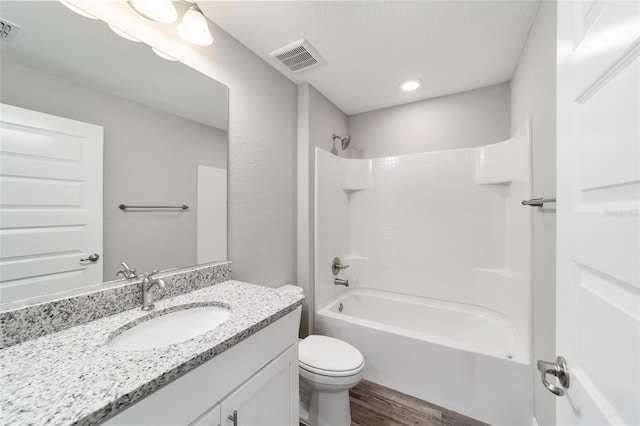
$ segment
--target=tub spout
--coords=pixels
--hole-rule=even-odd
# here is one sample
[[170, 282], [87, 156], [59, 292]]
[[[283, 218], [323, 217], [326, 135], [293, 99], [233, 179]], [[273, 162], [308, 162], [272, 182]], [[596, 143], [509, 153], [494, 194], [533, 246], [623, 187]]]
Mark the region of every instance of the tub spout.
[[337, 285], [342, 285], [346, 287], [349, 287], [349, 280], [348, 280], [337, 278], [334, 279], [334, 284]]

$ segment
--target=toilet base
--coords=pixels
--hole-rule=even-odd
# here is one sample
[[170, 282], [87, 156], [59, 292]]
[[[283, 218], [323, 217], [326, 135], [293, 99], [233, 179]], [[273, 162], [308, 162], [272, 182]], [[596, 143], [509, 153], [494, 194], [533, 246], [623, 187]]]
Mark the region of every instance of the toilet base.
[[318, 392], [313, 390], [311, 394], [311, 399], [309, 409], [309, 424], [312, 426], [350, 426], [351, 420], [349, 393], [348, 389], [342, 391], [327, 393], [329, 392]]

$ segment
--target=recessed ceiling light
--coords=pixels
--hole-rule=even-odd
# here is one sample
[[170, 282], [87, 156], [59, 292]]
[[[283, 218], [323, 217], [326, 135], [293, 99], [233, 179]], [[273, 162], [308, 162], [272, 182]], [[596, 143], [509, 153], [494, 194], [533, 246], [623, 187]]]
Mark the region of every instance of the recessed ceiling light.
[[402, 81], [399, 85], [400, 88], [404, 91], [412, 91], [418, 89], [422, 84], [422, 80], [418, 79], [407, 79], [409, 80]]

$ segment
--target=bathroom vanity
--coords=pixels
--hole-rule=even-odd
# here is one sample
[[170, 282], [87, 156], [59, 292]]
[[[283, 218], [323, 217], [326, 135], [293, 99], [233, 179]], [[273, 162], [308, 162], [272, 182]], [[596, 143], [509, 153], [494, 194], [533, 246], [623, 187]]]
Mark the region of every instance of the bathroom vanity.
[[[202, 276], [208, 274], [224, 279], [228, 265], [215, 265], [163, 276], [168, 283], [165, 291], [191, 290], [178, 294], [159, 294], [152, 312], [143, 312], [139, 306], [14, 344], [7, 344], [0, 352], [0, 422], [4, 425], [40, 424], [175, 425], [210, 425], [261, 424], [298, 425], [298, 387], [297, 342], [302, 296], [279, 290], [231, 280], [220, 282], [210, 281], [203, 284]], [[110, 347], [110, 343], [125, 331], [168, 313], [205, 305], [223, 307], [232, 313], [218, 326], [197, 336], [172, 345], [135, 350]], [[135, 292], [139, 283], [126, 282], [120, 287], [103, 291], [114, 295], [92, 293], [45, 306], [38, 314], [16, 311], [2, 313], [3, 332], [18, 333], [10, 327], [17, 322], [24, 328], [32, 327], [45, 319], [75, 321], [75, 316], [88, 316], [78, 310], [100, 311], [103, 307], [95, 301], [123, 294], [125, 287]], [[94, 304], [83, 307], [78, 303], [84, 296]]]
[[105, 422], [104, 425], [196, 425], [200, 426], [237, 425], [296, 425], [298, 421], [298, 389], [297, 334], [299, 319], [299, 311], [294, 311], [216, 357], [186, 374]]

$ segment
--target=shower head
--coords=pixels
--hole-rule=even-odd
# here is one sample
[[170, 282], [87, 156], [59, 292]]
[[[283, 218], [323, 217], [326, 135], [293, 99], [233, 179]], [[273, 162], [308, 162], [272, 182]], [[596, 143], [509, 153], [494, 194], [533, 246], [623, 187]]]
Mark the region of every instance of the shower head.
[[341, 145], [343, 150], [346, 150], [348, 147], [351, 141], [351, 137], [352, 136], [348, 135], [347, 136], [341, 139]]
[[345, 136], [347, 137], [342, 137], [335, 134], [332, 135], [332, 136], [334, 143], [336, 139], [339, 139], [341, 142], [342, 151], [347, 149], [349, 145], [351, 140], [351, 136], [349, 135]]

